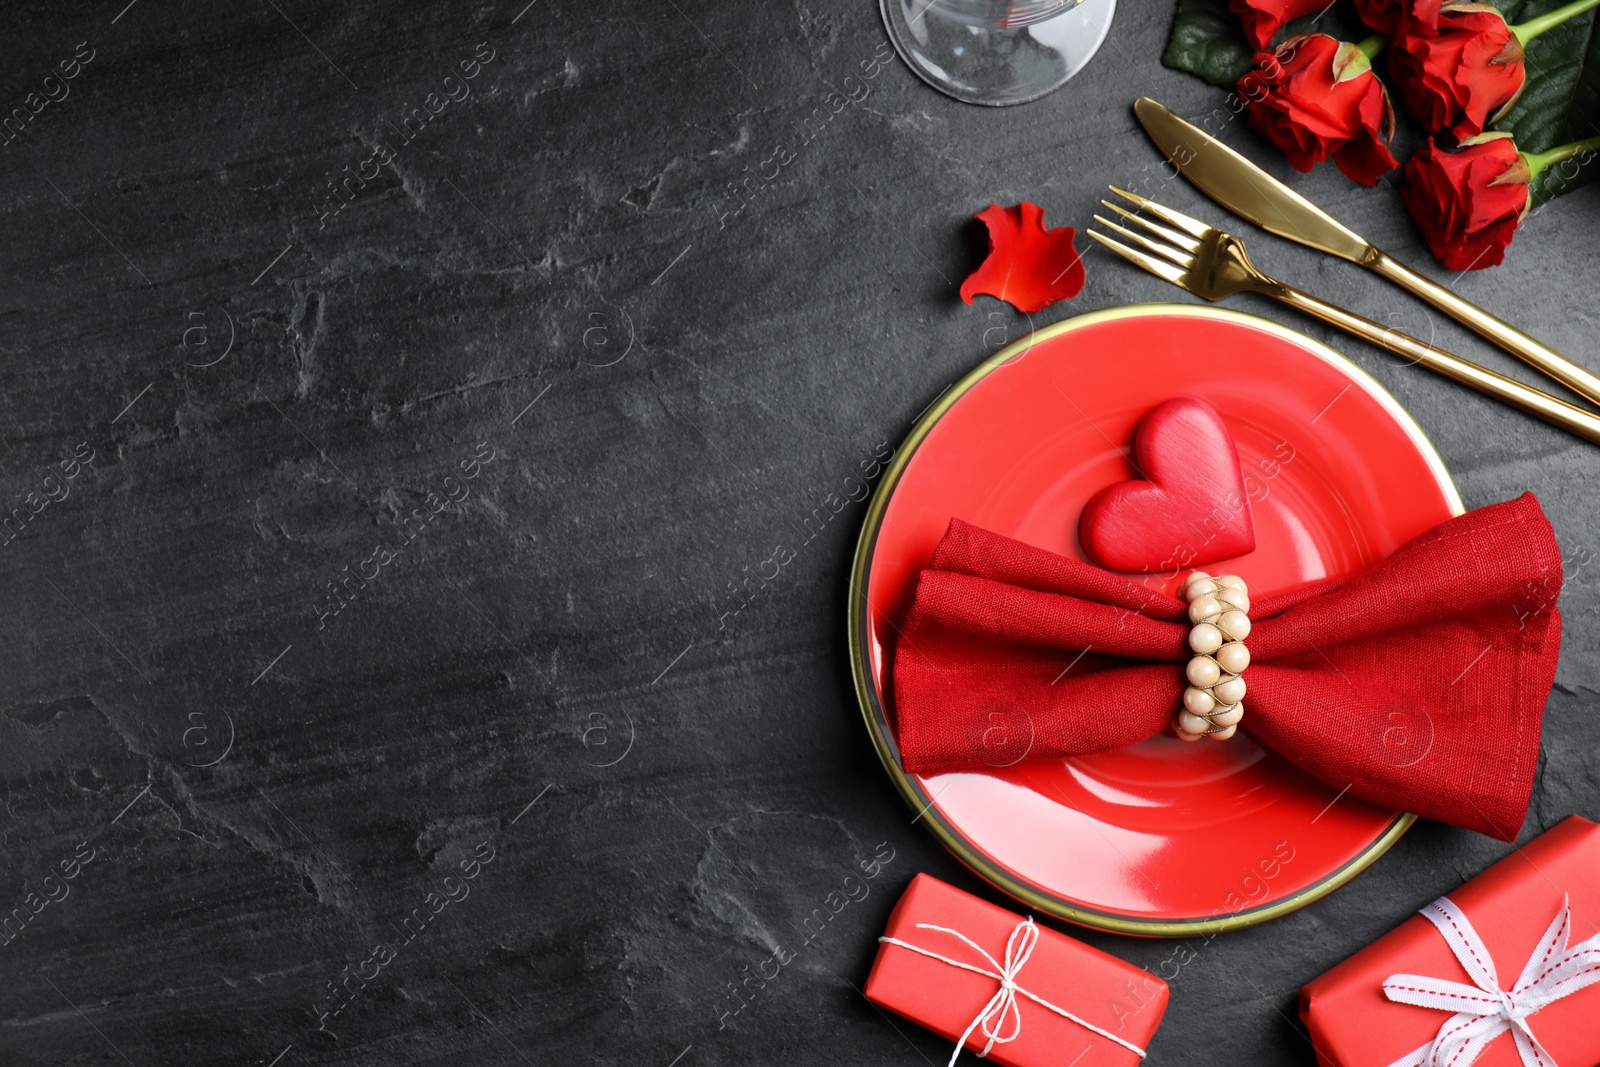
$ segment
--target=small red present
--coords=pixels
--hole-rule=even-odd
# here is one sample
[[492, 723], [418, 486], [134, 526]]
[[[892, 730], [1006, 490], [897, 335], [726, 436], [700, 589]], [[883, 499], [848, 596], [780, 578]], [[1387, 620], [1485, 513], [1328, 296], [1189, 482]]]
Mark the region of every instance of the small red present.
[[1600, 932], [1600, 825], [1574, 815], [1307, 985], [1301, 990], [1301, 1014], [1323, 1067], [1588, 1067], [1600, 1061]]
[[868, 999], [954, 1041], [953, 1065], [963, 1046], [1007, 1067], [1107, 1067], [1136, 1064], [1160, 1023], [1169, 996], [1166, 984], [1148, 972], [923, 874], [917, 874], [892, 912], [864, 991]]

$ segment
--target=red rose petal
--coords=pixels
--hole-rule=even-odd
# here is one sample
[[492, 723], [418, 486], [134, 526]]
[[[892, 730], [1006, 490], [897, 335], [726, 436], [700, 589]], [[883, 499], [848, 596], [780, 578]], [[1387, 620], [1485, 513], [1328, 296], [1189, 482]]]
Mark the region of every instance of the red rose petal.
[[1374, 29], [1390, 35], [1402, 32], [1430, 37], [1437, 32], [1442, 0], [1355, 0], [1356, 11], [1362, 22]]
[[1328, 5], [1326, 0], [1230, 0], [1230, 9], [1240, 16], [1246, 36], [1257, 49], [1268, 49], [1272, 38], [1285, 24], [1294, 19], [1321, 11]]
[[1043, 209], [1028, 201], [1009, 208], [993, 205], [975, 216], [987, 226], [991, 250], [981, 265], [961, 284], [960, 295], [968, 305], [978, 293], [995, 297], [1026, 313], [1037, 311], [1059, 300], [1076, 296], [1084, 286], [1085, 272], [1081, 257], [1073, 246], [1076, 231], [1070, 227], [1047, 229], [1043, 224]]

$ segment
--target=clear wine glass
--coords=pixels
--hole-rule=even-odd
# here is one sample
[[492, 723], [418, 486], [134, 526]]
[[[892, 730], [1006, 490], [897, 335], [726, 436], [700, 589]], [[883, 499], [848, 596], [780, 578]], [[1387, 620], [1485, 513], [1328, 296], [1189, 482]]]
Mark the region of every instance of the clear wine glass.
[[948, 95], [970, 103], [995, 106], [1023, 103], [1050, 93], [1078, 73], [1099, 48], [1109, 31], [1117, 0], [879, 0], [889, 36], [899, 54], [919, 77]]

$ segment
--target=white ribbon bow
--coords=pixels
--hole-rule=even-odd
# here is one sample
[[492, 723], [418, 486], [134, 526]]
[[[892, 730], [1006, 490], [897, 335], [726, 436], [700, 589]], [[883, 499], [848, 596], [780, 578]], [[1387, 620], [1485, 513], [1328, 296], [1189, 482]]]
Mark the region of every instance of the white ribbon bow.
[[1389, 1067], [1469, 1067], [1495, 1038], [1510, 1030], [1524, 1067], [1555, 1067], [1555, 1063], [1534, 1035], [1527, 1018], [1552, 1003], [1600, 981], [1600, 935], [1569, 948], [1570, 922], [1569, 900], [1564, 898], [1562, 907], [1543, 936], [1511, 992], [1501, 990], [1491, 956], [1465, 914], [1449, 898], [1441, 897], [1419, 912], [1435, 925], [1475, 985], [1410, 974], [1393, 974], [1382, 985], [1389, 1000], [1456, 1013], [1443, 1022], [1434, 1040], [1396, 1061]]
[[1007, 942], [1004, 965], [997, 961], [980, 946], [956, 930], [935, 925], [919, 923], [916, 928], [940, 932], [957, 938], [975, 951], [995, 969], [991, 970], [958, 961], [892, 937], [880, 937], [880, 942], [901, 947], [958, 968], [987, 976], [999, 982], [1000, 987], [959, 1038], [948, 1066], [953, 1067], [969, 1037], [980, 1027], [988, 1040], [977, 1056], [985, 1058], [996, 1044], [1010, 1042], [1020, 1035], [1022, 1023], [1016, 997], [1023, 996], [1066, 1019], [1133, 1052], [1142, 1060], [1146, 1054], [1145, 1049], [1113, 1034], [1049, 1002], [1016, 984], [1016, 977], [1031, 955], [1039, 936], [1038, 928], [1030, 916], [1014, 928]]

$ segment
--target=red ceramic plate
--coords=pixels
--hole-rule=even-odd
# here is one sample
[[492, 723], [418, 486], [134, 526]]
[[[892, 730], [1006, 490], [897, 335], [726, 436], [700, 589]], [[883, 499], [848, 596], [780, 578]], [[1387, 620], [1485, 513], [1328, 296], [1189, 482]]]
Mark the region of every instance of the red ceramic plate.
[[1086, 926], [1150, 936], [1183, 936], [1264, 922], [1328, 894], [1367, 867], [1403, 833], [1414, 817], [1355, 799], [1309, 776], [1243, 733], [1230, 742], [1186, 744], [1167, 733], [1116, 753], [925, 777], [902, 773], [893, 734], [889, 647], [918, 575], [953, 516], [1058, 553], [1083, 557], [1075, 532], [1083, 504], [1099, 488], [1134, 475], [1125, 454], [1142, 414], [1178, 395], [1203, 398], [1221, 413], [1235, 439], [1254, 505], [1256, 550], [1207, 569], [1245, 573], [1257, 598], [1310, 581], [1365, 569], [1411, 538], [1462, 509], [1442, 462], [1412, 420], [1376, 382], [1335, 352], [1276, 323], [1215, 308], [1157, 304], [1108, 309], [1057, 323], [996, 354], [939, 398], [919, 420], [892, 462], [870, 506], [857, 551], [849, 619], [853, 668], [868, 727], [885, 766], [924, 823], [974, 871], [1036, 909]]

